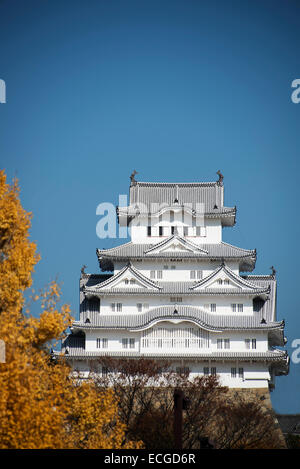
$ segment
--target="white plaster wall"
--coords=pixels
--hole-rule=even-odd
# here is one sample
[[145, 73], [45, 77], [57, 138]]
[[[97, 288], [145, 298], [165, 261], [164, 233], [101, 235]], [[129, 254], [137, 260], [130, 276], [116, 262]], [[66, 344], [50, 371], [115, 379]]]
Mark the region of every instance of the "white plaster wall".
[[[213, 353], [217, 351], [224, 351], [241, 352], [250, 351], [254, 353], [264, 352], [268, 350], [268, 341], [266, 332], [262, 331], [226, 331], [221, 333], [209, 332], [209, 344], [208, 348], [201, 348], [197, 349], [200, 353], [204, 352]], [[135, 348], [130, 350], [129, 345], [127, 350], [136, 351], [147, 353], [170, 353], [179, 352], [177, 347], [175, 351], [173, 347], [160, 349], [153, 347], [142, 347], [141, 342], [143, 335], [143, 331], [132, 332], [124, 330], [112, 330], [92, 329], [86, 331], [86, 351], [114, 351], [112, 352], [124, 351], [122, 344], [122, 338], [135, 338]], [[156, 324], [160, 327], [174, 328], [183, 327], [188, 327], [197, 328], [198, 326], [193, 323], [186, 321], [181, 321], [176, 324], [166, 321]], [[230, 338], [230, 349], [226, 350], [223, 345], [223, 350], [217, 349], [217, 338]], [[256, 350], [247, 349], [245, 345], [245, 338], [256, 338]], [[108, 338], [108, 347], [105, 349], [97, 348], [97, 338]], [[191, 349], [182, 347], [180, 350], [183, 356], [190, 353]]]
[[[155, 270], [162, 270], [163, 272], [161, 281], [191, 281], [190, 276], [190, 270], [203, 270], [203, 278], [209, 275], [220, 266], [220, 261], [209, 261], [203, 257], [203, 259], [199, 258], [196, 260], [188, 259], [180, 259], [176, 258], [176, 253], [174, 253], [174, 258], [168, 259], [169, 258], [163, 259], [151, 260], [133, 261], [132, 265], [146, 277], [150, 278], [150, 271]], [[239, 275], [239, 262], [234, 260], [225, 263], [236, 275]], [[114, 269], [114, 273], [115, 275], [124, 268], [125, 264], [121, 262], [115, 262]], [[220, 278], [226, 277], [220, 274]], [[226, 288], [226, 286], [222, 286], [222, 288]]]
[[[220, 315], [253, 316], [253, 309], [252, 298], [239, 295], [227, 297], [204, 296], [192, 295], [182, 295], [172, 294], [163, 296], [159, 295], [139, 295], [137, 294], [133, 296], [101, 296], [101, 309], [99, 314], [107, 315], [132, 314], [138, 313], [137, 306], [138, 303], [149, 305], [149, 309], [167, 305], [189, 305], [193, 307], [201, 307], [211, 314]], [[232, 312], [231, 303], [243, 304], [243, 313], [237, 312]], [[111, 305], [113, 303], [122, 303], [122, 312], [114, 311], [113, 313]], [[210, 304], [216, 304], [216, 312], [210, 312]], [[178, 297], [183, 299], [181, 302], [177, 301], [171, 301], [171, 298]], [[148, 311], [147, 307], [144, 311]]]
[[[174, 222], [167, 221], [155, 222], [152, 226], [152, 236], [147, 235], [148, 219], [139, 219], [140, 224], [136, 226], [134, 225], [130, 227], [129, 232], [133, 243], [145, 243], [154, 244], [162, 241], [170, 236], [171, 236], [171, 226], [177, 227], [179, 236], [183, 236], [183, 226], [190, 226], [189, 235], [184, 238], [191, 241], [196, 244], [214, 244], [222, 241], [222, 228], [220, 220], [209, 219], [205, 220], [205, 230], [201, 230], [201, 234], [207, 233], [203, 236], [196, 236], [196, 231], [192, 224], [183, 223], [175, 218]], [[159, 226], [164, 226], [166, 232], [163, 236], [159, 236]]]
[[[220, 363], [211, 360], [211, 362], [197, 363], [190, 363], [190, 377], [192, 378], [203, 375], [203, 367], [215, 367], [217, 375], [219, 378], [221, 385], [231, 388], [268, 388], [268, 381], [270, 378], [270, 374], [267, 366], [261, 363], [252, 364], [235, 361], [232, 362]], [[236, 378], [231, 378], [231, 368], [236, 368], [237, 372]], [[238, 375], [238, 368], [244, 368], [244, 377], [240, 378]]]
[[[210, 352], [221, 351], [221, 350], [217, 348], [217, 339], [223, 339], [227, 338], [230, 339], [230, 348], [228, 351], [239, 352], [243, 352], [247, 351], [252, 353], [259, 352], [266, 352], [268, 349], [268, 337], [266, 332], [262, 331], [225, 331], [220, 333], [210, 332]], [[247, 349], [245, 343], [245, 338], [250, 339], [256, 339], [256, 349]], [[223, 344], [223, 351], [226, 351], [226, 350]]]
[[[93, 330], [87, 331], [86, 336], [86, 351], [91, 351], [108, 352], [110, 351], [115, 352], [127, 350], [136, 352], [140, 350], [140, 343], [139, 339], [140, 333], [132, 333], [128, 331], [115, 331], [103, 330], [99, 329], [97, 330]], [[123, 349], [122, 344], [122, 338], [135, 338], [135, 344], [134, 348], [129, 348], [129, 342], [127, 349]], [[97, 338], [103, 339], [104, 338], [108, 339], [108, 348], [97, 348]]]
[[[268, 384], [271, 377], [267, 366], [262, 363], [253, 364], [246, 362], [239, 362], [235, 361], [222, 363], [213, 361], [199, 361], [199, 362], [184, 360], [173, 361], [171, 367], [175, 370], [179, 367], [189, 367], [190, 371], [189, 379], [193, 379], [198, 376], [203, 376], [203, 371], [204, 367], [215, 367], [217, 375], [222, 386], [226, 386], [230, 388], [248, 388], [256, 389], [261, 388], [268, 389]], [[75, 360], [73, 363], [73, 370], [80, 371], [82, 378], [86, 377], [87, 379], [90, 370], [88, 361], [84, 360]], [[231, 368], [237, 368], [237, 377], [232, 379], [231, 375]], [[238, 369], [243, 367], [245, 377], [241, 378], [238, 375]], [[98, 371], [101, 375], [101, 370]]]

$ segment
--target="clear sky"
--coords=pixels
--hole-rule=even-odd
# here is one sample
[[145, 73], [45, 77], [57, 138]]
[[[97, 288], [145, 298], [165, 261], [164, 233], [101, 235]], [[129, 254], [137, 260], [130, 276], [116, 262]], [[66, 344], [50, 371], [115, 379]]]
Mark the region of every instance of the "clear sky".
[[[96, 236], [96, 206], [103, 202], [118, 203], [118, 194], [128, 194], [129, 176], [134, 168], [138, 171], [137, 179], [144, 181], [216, 181], [218, 168], [224, 173], [225, 204], [238, 206], [236, 227], [224, 229], [224, 240], [247, 249], [257, 248], [258, 256], [255, 274], [271, 273], [270, 266], [276, 266], [278, 282], [278, 320], [285, 319], [289, 354], [293, 353], [292, 340], [300, 338], [299, 283], [299, 145], [300, 105], [291, 101], [291, 82], [300, 76], [300, 2], [295, 0], [270, 1], [258, 0], [159, 0], [80, 0], [0, 0], [0, 79], [5, 80], [7, 91], [7, 104], [0, 104], [0, 166], [6, 170], [9, 180], [16, 176], [20, 180], [22, 204], [34, 214], [31, 236], [37, 242], [42, 259], [36, 269], [35, 285], [38, 289], [57, 276], [62, 285], [64, 301], [70, 303], [77, 319], [78, 315], [78, 284], [81, 266], [86, 263], [88, 272], [98, 272], [95, 248], [110, 247], [126, 240], [100, 239]], [[273, 407], [280, 413], [300, 413], [300, 364], [291, 363], [290, 376], [277, 378], [277, 388], [272, 394]]]

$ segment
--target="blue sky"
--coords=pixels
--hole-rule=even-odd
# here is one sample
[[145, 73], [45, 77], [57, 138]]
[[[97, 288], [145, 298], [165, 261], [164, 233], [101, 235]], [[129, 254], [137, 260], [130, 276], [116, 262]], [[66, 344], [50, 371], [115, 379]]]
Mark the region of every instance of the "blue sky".
[[[81, 266], [86, 263], [88, 272], [99, 272], [95, 249], [119, 244], [121, 240], [99, 239], [96, 235], [96, 206], [102, 202], [117, 203], [119, 194], [128, 194], [129, 176], [134, 168], [138, 171], [137, 179], [145, 181], [215, 181], [218, 168], [224, 173], [225, 203], [238, 209], [236, 227], [224, 229], [224, 240], [240, 247], [258, 250], [256, 274], [270, 273], [270, 265], [276, 266], [278, 282], [278, 319], [285, 319], [289, 354], [293, 339], [300, 338], [300, 319], [298, 294], [299, 234], [299, 139], [300, 105], [291, 101], [291, 82], [300, 76], [299, 46], [300, 42], [300, 3], [295, 0], [278, 1], [168, 0], [163, 1], [41, 0], [1, 0], [0, 5], [0, 78], [6, 81], [7, 103], [0, 105], [0, 166], [6, 170], [9, 180], [16, 176], [20, 180], [22, 204], [34, 215], [31, 233], [32, 239], [37, 241], [42, 258], [35, 272], [35, 288], [41, 287], [57, 276], [62, 285], [64, 301], [70, 303], [76, 318], [78, 313], [78, 284]], [[272, 400], [275, 410], [282, 413], [299, 413], [300, 364], [291, 363], [290, 376], [278, 378]]]

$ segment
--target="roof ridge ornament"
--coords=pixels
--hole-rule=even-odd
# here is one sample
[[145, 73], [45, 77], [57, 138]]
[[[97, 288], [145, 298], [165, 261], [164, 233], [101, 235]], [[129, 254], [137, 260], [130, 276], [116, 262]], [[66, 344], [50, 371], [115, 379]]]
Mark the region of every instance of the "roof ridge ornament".
[[276, 271], [273, 265], [269, 268], [272, 270], [272, 274], [271, 274], [274, 278], [276, 275]]
[[219, 177], [218, 181], [217, 182], [218, 185], [223, 185], [223, 181], [224, 177], [220, 170], [219, 169], [216, 173]]
[[131, 184], [129, 185], [134, 186], [138, 183], [137, 182], [135, 179], [135, 175], [139, 173], [135, 170], [133, 170], [132, 174], [130, 176]]

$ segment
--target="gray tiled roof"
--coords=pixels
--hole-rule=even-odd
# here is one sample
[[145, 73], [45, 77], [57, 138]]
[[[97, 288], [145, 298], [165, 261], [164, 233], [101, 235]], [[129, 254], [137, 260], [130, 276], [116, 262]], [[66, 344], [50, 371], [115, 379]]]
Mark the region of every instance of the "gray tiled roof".
[[116, 314], [104, 315], [97, 313], [87, 314], [86, 316], [92, 322], [75, 321], [72, 327], [75, 329], [95, 329], [99, 328], [110, 329], [119, 329], [138, 330], [149, 327], [157, 321], [170, 320], [188, 320], [192, 321], [202, 328], [213, 331], [254, 329], [259, 330], [283, 329], [285, 323], [281, 322], [271, 322], [261, 323], [261, 314], [256, 314], [252, 316], [240, 315], [224, 315], [212, 314], [206, 311], [202, 308], [184, 305], [167, 305], [149, 309], [146, 313], [124, 314]]
[[232, 296], [254, 295], [255, 296], [267, 294], [269, 293], [269, 288], [265, 287], [253, 289], [245, 289], [245, 290], [233, 288], [210, 288], [199, 290], [190, 289], [194, 286], [194, 282], [159, 282], [158, 284], [160, 288], [155, 290], [151, 289], [135, 288], [131, 287], [125, 288], [101, 289], [96, 286], [92, 287], [88, 287], [84, 289], [84, 293], [88, 296], [103, 295], [114, 296], [139, 295], [143, 296], [172, 295], [204, 296], [208, 295], [217, 296], [221, 295]]
[[[190, 295], [195, 294], [200, 295], [257, 295], [270, 293], [270, 285], [258, 285], [254, 282], [248, 281], [236, 274], [223, 263], [209, 275], [200, 280], [195, 282], [185, 281], [167, 282], [157, 281], [153, 281], [144, 275], [129, 262], [126, 266], [117, 273], [106, 280], [102, 281], [97, 284], [92, 286], [86, 285], [83, 290], [86, 295], [103, 294], [113, 295], [146, 294], [158, 294], [162, 295], [177, 294]], [[234, 281], [236, 287], [230, 288], [212, 288], [204, 286], [222, 271]], [[142, 282], [145, 288], [137, 287], [125, 287], [121, 288], [113, 287], [113, 285], [127, 270], [135, 277]]]
[[181, 236], [177, 234], [174, 234], [161, 241], [157, 243], [153, 244], [144, 251], [145, 256], [148, 257], [148, 255], [152, 253], [152, 255], [156, 251], [169, 245], [175, 241], [179, 242], [182, 246], [187, 248], [188, 250], [192, 250], [192, 252], [205, 255], [207, 256], [208, 255], [208, 251], [202, 247], [194, 243], [186, 238]]
[[[216, 244], [203, 244], [198, 246], [200, 250], [195, 252], [189, 251], [180, 251], [176, 252], [176, 258], [181, 259], [210, 260], [240, 260], [240, 271], [252, 271], [255, 265], [256, 259], [256, 250], [248, 250], [240, 248], [224, 242], [221, 242]], [[124, 261], [138, 259], [170, 259], [174, 258], [175, 254], [171, 252], [161, 252], [157, 253], [153, 252], [154, 246], [158, 247], [163, 243], [158, 243], [155, 245], [150, 243], [144, 244], [138, 244], [130, 242], [112, 248], [103, 250], [97, 249], [97, 254], [100, 266], [104, 270], [108, 270], [108, 266], [112, 266], [113, 262], [119, 260]], [[164, 243], [173, 237], [163, 241]]]
[[[155, 290], [156, 291], [161, 291], [162, 287], [157, 282], [153, 281], [144, 275], [129, 262], [126, 266], [125, 266], [115, 275], [111, 276], [107, 279], [101, 282], [97, 285], [93, 287], [86, 287], [84, 291], [95, 291], [96, 288], [100, 290], [109, 285], [117, 280], [127, 271], [140, 281], [145, 287], [151, 288], [151, 291]], [[136, 287], [132, 289], [136, 292]]]
[[164, 204], [172, 205], [176, 199], [180, 205], [190, 203], [194, 209], [196, 203], [204, 203], [206, 211], [211, 211], [216, 204], [219, 208], [223, 206], [223, 202], [224, 186], [214, 182], [173, 183], [157, 182], [136, 182], [136, 184], [130, 186], [130, 197], [129, 204], [141, 203], [149, 207], [151, 203]]
[[262, 307], [260, 313], [266, 320], [271, 322], [276, 320], [276, 305], [277, 287], [277, 283], [276, 278], [272, 275], [249, 275], [245, 276], [242, 276], [242, 278], [253, 283], [257, 285], [257, 287], [263, 288], [270, 287], [270, 293], [267, 300]]
[[204, 209], [205, 216], [211, 218], [220, 218], [223, 226], [234, 226], [236, 217], [236, 207], [224, 207], [224, 190], [223, 183], [215, 182], [179, 183], [139, 182], [135, 182], [130, 187], [129, 207], [117, 207], [117, 212], [118, 218], [125, 216], [128, 222], [137, 216], [142, 215], [147, 215], [150, 213], [159, 213], [159, 209], [164, 206], [172, 207], [173, 206], [179, 207], [184, 205], [189, 207], [196, 213], [203, 213]]
[[[259, 295], [259, 291], [264, 297], [269, 290], [266, 300], [261, 307], [259, 314], [261, 319], [263, 318], [268, 322], [276, 322], [276, 280], [272, 275], [264, 276], [249, 275], [241, 277], [261, 290], [255, 290], [255, 295]], [[125, 296], [129, 294], [131, 295], [144, 294], [145, 296], [150, 295], [181, 296], [202, 296], [205, 294], [190, 290], [190, 287], [196, 284], [193, 282], [160, 282], [159, 284], [162, 288], [159, 293], [155, 293], [153, 289], [148, 290], [146, 289], [141, 290], [131, 288], [119, 290], [111, 289], [104, 293], [109, 296], [116, 295]], [[108, 276], [101, 274], [84, 274], [81, 280], [81, 288], [82, 302], [84, 297], [83, 291], [86, 290], [85, 286], [89, 287], [90, 295], [93, 295], [93, 291], [100, 296], [99, 290], [97, 291], [96, 287], [103, 279], [106, 280]], [[209, 295], [215, 296], [213, 295], [233, 294], [232, 289], [225, 289], [211, 290], [206, 293]], [[85, 318], [89, 311], [81, 313]], [[235, 289], [234, 293], [236, 296], [237, 292]]]
[[[236, 216], [236, 208], [226, 207], [216, 207], [209, 211], [205, 211], [204, 214], [199, 210], [198, 212], [192, 211], [191, 213], [195, 215], [204, 215], [205, 218], [212, 219], [221, 219], [222, 226], [232, 226], [235, 224]], [[128, 207], [117, 207], [117, 212], [118, 220], [122, 217], [126, 217], [128, 223], [133, 219], [142, 216], [144, 217], [149, 215], [149, 211], [144, 207], [140, 205], [136, 204]], [[152, 216], [157, 216], [161, 213], [163, 213], [163, 210], [159, 210], [152, 212]], [[178, 205], [169, 205], [168, 210], [174, 209], [178, 209]]]
[[[259, 286], [254, 283], [250, 281], [245, 280], [244, 278], [240, 276], [235, 274], [231, 269], [224, 264], [222, 264], [209, 275], [198, 281], [191, 287], [190, 286], [191, 290], [196, 290], [204, 294], [205, 293], [209, 292], [213, 293], [217, 289], [210, 289], [205, 287], [214, 277], [218, 277], [220, 272], [224, 273], [240, 288], [246, 289], [244, 291], [256, 293], [255, 292], [261, 293], [264, 289], [266, 293], [270, 293], [270, 286], [266, 287], [265, 285]], [[231, 295], [235, 290], [231, 289], [227, 289], [230, 290]], [[226, 293], [226, 288], [221, 291]]]

